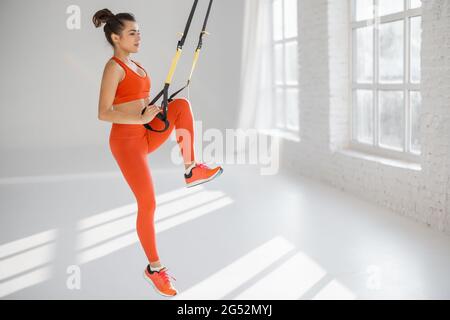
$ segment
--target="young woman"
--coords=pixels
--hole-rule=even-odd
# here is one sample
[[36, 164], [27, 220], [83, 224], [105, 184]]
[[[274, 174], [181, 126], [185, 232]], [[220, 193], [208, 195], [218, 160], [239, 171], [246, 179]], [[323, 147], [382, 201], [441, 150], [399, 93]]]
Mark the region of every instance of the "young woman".
[[[113, 57], [105, 64], [101, 85], [98, 110], [98, 119], [112, 123], [109, 139], [110, 149], [126, 181], [130, 187], [136, 199], [138, 208], [136, 227], [139, 239], [147, 257], [148, 263], [143, 275], [154, 287], [158, 293], [167, 296], [175, 296], [177, 292], [170, 280], [166, 267], [161, 264], [157, 250], [154, 223], [154, 213], [156, 208], [154, 188], [151, 175], [147, 161], [147, 155], [155, 150], [165, 142], [175, 127], [177, 140], [185, 165], [185, 180], [188, 187], [209, 181], [220, 175], [223, 171], [220, 166], [211, 168], [204, 164], [195, 162], [194, 147], [194, 122], [190, 102], [184, 98], [175, 99], [168, 104], [167, 117], [171, 125], [165, 132], [157, 132], [148, 130], [142, 125], [149, 123], [152, 128], [159, 130], [164, 129], [164, 123], [155, 116], [162, 111], [162, 107], [155, 105], [149, 106], [151, 81], [150, 77], [140, 63], [130, 59], [130, 54], [138, 52], [141, 41], [140, 31], [133, 15], [129, 13], [120, 13], [115, 15], [107, 8], [94, 13], [93, 20], [94, 26], [99, 27], [105, 22], [104, 29], [106, 38], [113, 48]], [[141, 115], [142, 109], [146, 107], [145, 113]]]

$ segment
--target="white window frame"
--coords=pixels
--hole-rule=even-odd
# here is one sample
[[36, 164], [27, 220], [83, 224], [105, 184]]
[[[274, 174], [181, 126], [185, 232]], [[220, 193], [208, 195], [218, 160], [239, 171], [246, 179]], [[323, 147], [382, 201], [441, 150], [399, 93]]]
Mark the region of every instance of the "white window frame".
[[[410, 18], [420, 16], [422, 16], [422, 7], [410, 9], [410, 0], [404, 0], [404, 10], [400, 12], [382, 16], [380, 17], [376, 15], [372, 18], [367, 20], [355, 21], [354, 17], [355, 12], [355, 0], [347, 0], [350, 2], [349, 7], [349, 16], [350, 18], [349, 29], [349, 96], [351, 109], [349, 123], [350, 148], [360, 151], [384, 157], [409, 161], [414, 162], [420, 162], [420, 157], [421, 153], [415, 153], [409, 150], [411, 136], [410, 131], [410, 92], [417, 91], [421, 92], [421, 78], [419, 83], [411, 83], [410, 78]], [[379, 54], [378, 23], [394, 22], [403, 20], [404, 26], [404, 50], [403, 69], [404, 67], [403, 83], [395, 84], [380, 84], [378, 72], [379, 68]], [[403, 151], [394, 150], [379, 146], [378, 96], [379, 90], [391, 90], [402, 91], [404, 96], [403, 121]], [[356, 61], [354, 55], [353, 41], [354, 29], [362, 27], [374, 25], [373, 32], [373, 82], [364, 84], [354, 81], [353, 67]], [[354, 133], [354, 119], [356, 119], [356, 108], [353, 107], [354, 95], [356, 89], [362, 89], [371, 90], [373, 94], [373, 144], [367, 144], [356, 140]], [[378, 0], [374, 0], [374, 12], [378, 7]]]
[[[290, 84], [286, 83], [285, 65], [285, 50], [286, 44], [293, 42], [297, 42], [297, 67], [298, 65], [298, 47], [299, 43], [298, 24], [298, 11], [299, 1], [296, 0], [297, 4], [296, 23], [297, 21], [297, 35], [292, 37], [285, 37], [284, 8], [285, 0], [281, 0], [282, 5], [281, 9], [282, 13], [282, 28], [281, 32], [282, 36], [280, 40], [274, 40], [274, 36], [273, 31], [274, 27], [273, 22], [274, 20], [273, 11], [271, 11], [272, 15], [270, 20], [271, 24], [270, 30], [271, 34], [271, 47], [273, 54], [271, 59], [273, 74], [273, 81], [272, 85], [273, 95], [272, 105], [275, 106], [280, 101], [276, 101], [276, 96], [277, 89], [282, 89], [284, 93], [283, 95], [282, 108], [283, 111], [281, 121], [284, 125], [279, 126], [274, 115], [273, 127], [278, 131], [285, 133], [286, 136], [295, 139], [299, 138], [300, 122], [296, 129], [287, 126], [286, 90], [291, 88], [296, 89], [298, 93], [297, 108], [299, 108], [299, 102], [300, 98], [299, 93], [299, 67], [297, 70], [297, 76], [296, 83]], [[276, 82], [275, 72], [275, 48], [277, 44], [282, 44], [282, 75], [283, 83], [280, 84]], [[270, 1], [273, 6], [274, 0]]]

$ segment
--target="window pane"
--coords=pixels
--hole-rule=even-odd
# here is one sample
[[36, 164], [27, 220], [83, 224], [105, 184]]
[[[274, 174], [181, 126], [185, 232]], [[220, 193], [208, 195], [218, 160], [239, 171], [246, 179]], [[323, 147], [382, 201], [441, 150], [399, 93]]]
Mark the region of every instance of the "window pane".
[[282, 84], [283, 82], [283, 50], [283, 44], [276, 44], [274, 49], [275, 69], [275, 80], [277, 84]]
[[355, 16], [357, 21], [369, 19], [373, 18], [373, 0], [354, 0], [355, 6]]
[[379, 0], [379, 15], [385, 15], [394, 13], [399, 12], [404, 10], [404, 0]]
[[421, 7], [422, 3], [421, 4], [421, 0], [410, 0], [411, 2], [411, 8], [416, 8]]
[[356, 90], [354, 96], [354, 105], [356, 106], [355, 111], [356, 113], [354, 117], [354, 126], [355, 138], [357, 141], [372, 144], [373, 142], [373, 92], [370, 90]]
[[420, 82], [421, 76], [421, 34], [421, 17], [414, 17], [410, 19], [411, 49], [411, 53], [410, 61], [411, 65], [410, 74], [411, 82]]
[[364, 82], [373, 82], [373, 26], [368, 26], [370, 27], [359, 28], [355, 30], [356, 35], [355, 38], [356, 42], [354, 46], [356, 52], [354, 59], [355, 59], [354, 64], [355, 68], [354, 72], [354, 76], [359, 83]]
[[403, 99], [403, 91], [379, 91], [379, 110], [380, 146], [395, 149], [402, 150], [403, 128], [403, 112], [404, 108]]
[[299, 65], [298, 67], [297, 50], [297, 42], [295, 41], [293, 42], [289, 42], [285, 44], [285, 52], [286, 56], [285, 56], [286, 83], [291, 84], [297, 84], [298, 82], [297, 77], [298, 71]]
[[379, 45], [380, 49], [379, 66], [379, 74], [380, 82], [391, 83], [396, 83], [403, 82], [403, 58], [404, 60], [403, 51], [403, 44], [404, 40], [403, 35], [403, 21], [398, 21], [394, 22], [381, 24], [379, 28]]
[[286, 92], [286, 111], [287, 127], [288, 129], [297, 130], [299, 129], [299, 125], [298, 94], [298, 89], [296, 88], [288, 88]]
[[282, 15], [282, 4], [281, 0], [273, 0], [273, 32], [274, 40], [280, 40], [282, 37], [282, 20], [283, 22]]
[[297, 0], [285, 0], [284, 5], [284, 10], [285, 32], [285, 37], [293, 37], [297, 36]]
[[410, 93], [410, 99], [411, 121], [411, 143], [410, 148], [412, 152], [420, 153], [420, 128], [419, 115], [421, 103], [421, 95], [419, 91], [414, 91]]
[[275, 97], [276, 99], [275, 103], [276, 109], [275, 111], [276, 127], [280, 128], [284, 128], [285, 127], [284, 122], [284, 112], [285, 114], [284, 107], [284, 90], [281, 88], [276, 88], [276, 93]]

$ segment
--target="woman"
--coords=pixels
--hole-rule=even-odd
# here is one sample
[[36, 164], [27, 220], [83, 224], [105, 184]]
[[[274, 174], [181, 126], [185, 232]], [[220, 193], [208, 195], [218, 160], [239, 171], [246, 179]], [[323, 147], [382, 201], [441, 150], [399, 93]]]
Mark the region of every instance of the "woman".
[[[171, 125], [165, 132], [157, 132], [148, 130], [142, 125], [149, 123], [152, 128], [159, 130], [164, 129], [164, 123], [155, 116], [163, 110], [160, 106], [154, 105], [149, 106], [151, 79], [141, 64], [130, 59], [130, 54], [138, 52], [141, 41], [140, 31], [133, 15], [129, 13], [120, 13], [115, 15], [107, 8], [94, 13], [93, 20], [94, 26], [99, 27], [105, 22], [104, 30], [106, 38], [113, 48], [113, 57], [106, 63], [103, 74], [100, 92], [98, 111], [98, 119], [112, 123], [109, 140], [110, 149], [125, 179], [135, 196], [138, 208], [136, 228], [140, 242], [148, 259], [148, 264], [144, 272], [144, 276], [153, 286], [157, 292], [165, 296], [175, 296], [177, 292], [170, 280], [166, 267], [161, 264], [157, 250], [154, 223], [155, 197], [151, 174], [147, 162], [147, 155], [155, 150], [167, 140], [174, 128], [176, 128], [176, 136], [185, 165], [185, 180], [188, 187], [209, 181], [220, 175], [223, 171], [221, 167], [209, 168], [206, 164], [195, 162], [194, 147], [194, 121], [189, 100], [183, 98], [175, 99], [168, 104], [167, 117]], [[145, 112], [141, 115], [142, 109], [147, 106]]]

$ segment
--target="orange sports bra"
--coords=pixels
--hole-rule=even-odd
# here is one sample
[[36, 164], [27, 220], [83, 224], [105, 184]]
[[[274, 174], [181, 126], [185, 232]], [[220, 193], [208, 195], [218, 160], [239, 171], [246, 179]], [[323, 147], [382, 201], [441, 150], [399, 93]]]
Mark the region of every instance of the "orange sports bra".
[[145, 72], [145, 77], [143, 77], [138, 74], [130, 68], [123, 62], [115, 56], [111, 57], [120, 65], [121, 65], [125, 72], [125, 77], [120, 81], [116, 90], [115, 98], [113, 102], [113, 105], [149, 97], [150, 89], [151, 85], [151, 81], [145, 69], [135, 62], [136, 61], [130, 60], [134, 63]]

